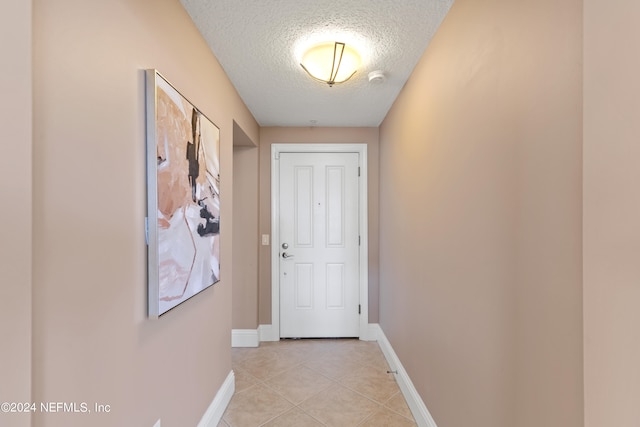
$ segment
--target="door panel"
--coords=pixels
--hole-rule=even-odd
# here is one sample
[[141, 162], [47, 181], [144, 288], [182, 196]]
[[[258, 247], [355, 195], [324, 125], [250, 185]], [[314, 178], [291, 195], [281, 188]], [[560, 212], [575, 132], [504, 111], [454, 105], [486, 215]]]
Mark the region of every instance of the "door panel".
[[295, 280], [294, 284], [295, 290], [295, 309], [313, 309], [313, 264], [295, 263]]
[[280, 234], [278, 243], [280, 250], [280, 337], [357, 337], [359, 333], [359, 262], [358, 169], [359, 155], [355, 153], [280, 153], [279, 193]]
[[344, 229], [343, 225], [346, 219], [344, 209], [344, 167], [326, 167], [327, 184], [326, 187], [327, 211], [326, 223], [327, 237], [327, 247], [344, 247]]
[[295, 241], [297, 247], [313, 247], [313, 176], [313, 168], [308, 166], [295, 167], [294, 185], [295, 183], [293, 204], [295, 211], [294, 223], [295, 225]]
[[327, 280], [326, 284], [327, 296], [327, 309], [345, 309], [345, 292], [344, 269], [345, 265], [343, 264], [331, 263], [333, 264], [327, 264], [327, 274], [326, 276]]

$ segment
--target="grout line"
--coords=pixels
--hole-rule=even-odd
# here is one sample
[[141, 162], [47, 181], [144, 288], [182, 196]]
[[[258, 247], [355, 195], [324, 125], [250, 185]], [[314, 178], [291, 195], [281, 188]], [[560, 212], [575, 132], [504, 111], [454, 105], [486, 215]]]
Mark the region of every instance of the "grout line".
[[308, 416], [319, 423], [323, 426], [326, 426], [326, 424], [320, 420], [319, 420], [312, 415], [310, 414], [298, 405], [298, 406], [295, 407], [297, 408], [306, 415]]
[[410, 418], [403, 414], [385, 405], [383, 407], [388, 410], [410, 421], [417, 424], [412, 415], [411, 418]]
[[375, 416], [379, 409], [372, 412], [372, 413], [367, 416], [361, 421], [356, 425], [359, 426], [363, 425], [366, 421]]
[[279, 414], [271, 418], [260, 424], [259, 425], [258, 427], [259, 427], [263, 426], [276, 419], [286, 414], [295, 408], [295, 406], [291, 408], [290, 408]]

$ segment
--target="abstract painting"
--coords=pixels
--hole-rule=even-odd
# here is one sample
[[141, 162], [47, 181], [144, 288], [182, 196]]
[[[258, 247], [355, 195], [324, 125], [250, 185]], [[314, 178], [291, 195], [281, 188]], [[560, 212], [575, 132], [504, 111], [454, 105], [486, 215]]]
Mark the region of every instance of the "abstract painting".
[[220, 276], [220, 144], [219, 129], [199, 110], [184, 97], [156, 70], [146, 70], [147, 146], [147, 183], [148, 301], [148, 313], [151, 318], [156, 318], [217, 282]]

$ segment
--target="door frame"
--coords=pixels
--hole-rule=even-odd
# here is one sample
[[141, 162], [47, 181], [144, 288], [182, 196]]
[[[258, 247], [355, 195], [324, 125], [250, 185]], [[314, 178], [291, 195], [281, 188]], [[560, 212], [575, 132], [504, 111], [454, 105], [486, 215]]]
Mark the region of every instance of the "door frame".
[[368, 325], [368, 193], [367, 143], [346, 144], [326, 143], [310, 144], [279, 143], [271, 145], [271, 275], [272, 311], [271, 340], [276, 341], [280, 339], [280, 280], [279, 222], [280, 216], [279, 207], [280, 165], [279, 158], [281, 153], [359, 153], [360, 178], [358, 183], [359, 199], [358, 207], [360, 244], [359, 249], [359, 298], [361, 307], [359, 325], [359, 337], [362, 341], [367, 339]]

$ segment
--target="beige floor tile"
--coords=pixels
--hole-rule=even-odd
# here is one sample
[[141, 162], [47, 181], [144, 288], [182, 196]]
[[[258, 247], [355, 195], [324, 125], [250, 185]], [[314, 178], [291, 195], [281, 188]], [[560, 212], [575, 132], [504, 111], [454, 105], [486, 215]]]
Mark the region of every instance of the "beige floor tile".
[[237, 393], [242, 391], [258, 383], [259, 381], [258, 379], [246, 372], [240, 369], [234, 369], [235, 383], [235, 392]]
[[264, 427], [322, 427], [323, 424], [314, 419], [310, 416], [306, 414], [298, 408], [295, 408], [290, 411], [278, 417], [264, 425]]
[[235, 363], [239, 362], [255, 354], [258, 350], [258, 348], [232, 348], [232, 362]]
[[364, 365], [350, 373], [339, 381], [339, 383], [382, 404], [388, 401], [394, 395], [400, 391], [393, 375], [386, 373], [386, 370], [372, 368], [368, 365]]
[[346, 341], [346, 344], [334, 345], [328, 348], [328, 352], [332, 358], [343, 360], [343, 363], [348, 363], [352, 365], [368, 365], [380, 368], [386, 370], [388, 367], [386, 360], [377, 343], [375, 342], [368, 342], [356, 340], [351, 341]]
[[387, 401], [384, 405], [387, 408], [407, 418], [413, 419], [411, 411], [407, 404], [405, 399], [401, 392], [398, 392]]
[[409, 409], [392, 375], [386, 374], [388, 367], [378, 344], [354, 339], [314, 339], [310, 340], [285, 340], [263, 343], [257, 348], [243, 348], [233, 349], [232, 362], [236, 380], [236, 391], [218, 427], [237, 427], [338, 426], [353, 427], [358, 425], [399, 427], [415, 425]]
[[378, 345], [377, 342], [365, 342], [365, 347], [361, 347], [356, 350], [357, 360], [361, 362], [362, 364], [366, 364], [371, 366], [385, 371], [389, 369], [386, 359], [383, 354]]
[[404, 417], [386, 408], [382, 408], [373, 415], [364, 420], [359, 426], [366, 427], [412, 427], [417, 426], [415, 422]]
[[335, 384], [323, 392], [307, 400], [298, 406], [299, 408], [316, 419], [328, 426], [336, 427], [340, 426], [349, 427], [355, 426], [378, 410], [380, 406], [374, 402], [355, 392]]
[[322, 349], [325, 347], [321, 343], [316, 340], [300, 339], [284, 339], [278, 342], [263, 343], [268, 345], [271, 344], [273, 348], [281, 349], [287, 351], [296, 350], [304, 353], [307, 355]]
[[300, 364], [304, 362], [312, 354], [312, 350], [309, 348], [297, 345], [283, 346], [285, 347], [276, 348], [273, 350], [276, 355], [281, 362], [286, 364], [292, 367]]
[[316, 358], [334, 354], [338, 356], [353, 350], [355, 343], [359, 340], [351, 339], [317, 339], [315, 340], [306, 340], [312, 350], [308, 358]]
[[231, 427], [254, 427], [259, 426], [264, 423], [291, 409], [293, 405], [277, 393], [269, 388], [261, 384], [257, 384], [245, 390], [234, 395], [228, 407], [223, 416], [223, 420]]
[[259, 349], [261, 350], [234, 364], [234, 369], [243, 370], [259, 380], [263, 380], [269, 377], [285, 371], [286, 370], [292, 367], [291, 360], [281, 358], [276, 351], [269, 349]]
[[305, 366], [323, 375], [335, 380], [339, 380], [360, 367], [361, 365], [356, 361], [348, 359], [335, 352], [330, 352], [332, 351], [314, 355], [304, 362], [304, 366]]
[[292, 369], [268, 379], [265, 384], [276, 391], [291, 402], [297, 404], [326, 389], [335, 383], [326, 377], [304, 366], [301, 366], [296, 369]]

